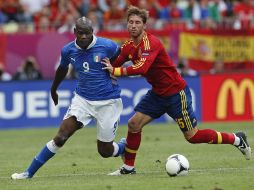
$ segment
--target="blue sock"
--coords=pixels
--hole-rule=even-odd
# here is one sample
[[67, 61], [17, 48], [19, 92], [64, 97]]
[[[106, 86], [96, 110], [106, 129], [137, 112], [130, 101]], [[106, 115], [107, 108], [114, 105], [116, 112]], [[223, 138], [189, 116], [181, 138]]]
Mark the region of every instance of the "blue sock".
[[46, 145], [37, 156], [36, 155], [29, 167], [26, 171], [29, 173], [29, 177], [32, 177], [42, 165], [55, 155], [55, 153], [51, 152], [48, 148]]
[[125, 150], [125, 144], [121, 143], [118, 143], [119, 149], [117, 155], [123, 155], [123, 154]]
[[119, 148], [119, 149], [115, 157], [120, 156], [122, 156], [124, 153], [126, 144], [126, 140], [127, 139], [123, 138], [117, 143]]

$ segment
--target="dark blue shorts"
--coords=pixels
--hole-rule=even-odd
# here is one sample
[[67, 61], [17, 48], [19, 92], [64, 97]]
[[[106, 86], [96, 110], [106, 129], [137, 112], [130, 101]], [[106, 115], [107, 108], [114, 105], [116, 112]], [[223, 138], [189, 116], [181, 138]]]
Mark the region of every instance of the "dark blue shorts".
[[149, 116], [155, 119], [160, 117], [161, 116], [166, 113], [175, 120], [180, 128], [183, 132], [191, 130], [196, 127], [197, 123], [197, 120], [192, 107], [192, 97], [188, 85], [186, 88], [182, 90], [178, 93], [170, 96], [168, 97], [162, 97], [157, 95], [153, 92], [150, 89], [147, 93], [143, 98], [137, 105], [134, 110], [137, 112], [140, 112]]

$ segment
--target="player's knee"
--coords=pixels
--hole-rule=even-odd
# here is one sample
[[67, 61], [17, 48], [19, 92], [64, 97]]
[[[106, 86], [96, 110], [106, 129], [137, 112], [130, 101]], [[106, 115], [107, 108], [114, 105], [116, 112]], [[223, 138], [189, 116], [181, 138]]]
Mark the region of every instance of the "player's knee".
[[112, 152], [104, 148], [98, 148], [98, 153], [102, 156], [100, 157], [107, 158], [112, 156]]
[[128, 122], [128, 130], [131, 132], [138, 132], [141, 130], [141, 126], [140, 128], [138, 124], [135, 120], [130, 119]]
[[108, 152], [101, 150], [103, 151], [99, 151], [98, 149], [98, 151], [101, 156], [101, 157], [106, 158], [107, 158], [112, 156], [113, 155]]
[[113, 154], [114, 148], [112, 144], [112, 142], [104, 142], [98, 141], [97, 144], [98, 153], [104, 158], [107, 158], [112, 156]]
[[68, 139], [69, 137], [67, 135], [61, 134], [57, 134], [55, 138], [54, 137], [54, 141], [56, 145], [56, 146], [61, 147], [63, 146]]

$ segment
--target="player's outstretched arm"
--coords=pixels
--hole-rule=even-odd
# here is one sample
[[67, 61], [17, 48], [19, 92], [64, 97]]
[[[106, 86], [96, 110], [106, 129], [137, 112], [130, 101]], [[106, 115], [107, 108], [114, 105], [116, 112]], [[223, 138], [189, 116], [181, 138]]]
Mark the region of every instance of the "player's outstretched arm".
[[127, 75], [126, 68], [122, 67], [113, 67], [111, 64], [109, 59], [108, 58], [104, 58], [103, 60], [102, 58], [102, 64], [103, 64], [106, 66], [102, 68], [105, 70], [108, 70], [110, 74], [117, 77], [122, 76], [123, 76]]
[[58, 98], [57, 89], [60, 84], [63, 80], [67, 74], [68, 72], [68, 68], [61, 67], [59, 66], [56, 71], [55, 77], [52, 84], [51, 89], [51, 97], [55, 105], [59, 104], [58, 103]]

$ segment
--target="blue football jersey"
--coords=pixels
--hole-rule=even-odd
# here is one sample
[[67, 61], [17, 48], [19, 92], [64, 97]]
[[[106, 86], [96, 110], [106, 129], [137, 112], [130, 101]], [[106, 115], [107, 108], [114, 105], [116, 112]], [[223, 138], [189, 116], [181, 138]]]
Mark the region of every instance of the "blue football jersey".
[[82, 49], [76, 44], [76, 40], [69, 43], [62, 48], [60, 66], [64, 67], [68, 67], [69, 64], [71, 64], [77, 73], [78, 77], [77, 86], [75, 90], [77, 94], [89, 100], [105, 100], [119, 98], [120, 96], [120, 89], [115, 79], [111, 79], [108, 71], [101, 69], [105, 66], [101, 62], [103, 58], [108, 57], [109, 59], [117, 55], [119, 51], [119, 47], [116, 43], [111, 40], [99, 37], [94, 36], [92, 43], [88, 47], [87, 49]]

